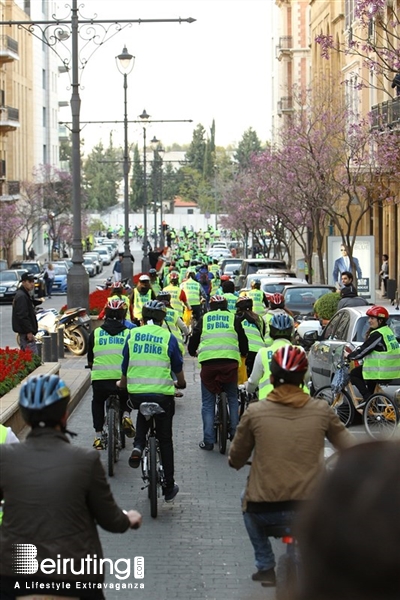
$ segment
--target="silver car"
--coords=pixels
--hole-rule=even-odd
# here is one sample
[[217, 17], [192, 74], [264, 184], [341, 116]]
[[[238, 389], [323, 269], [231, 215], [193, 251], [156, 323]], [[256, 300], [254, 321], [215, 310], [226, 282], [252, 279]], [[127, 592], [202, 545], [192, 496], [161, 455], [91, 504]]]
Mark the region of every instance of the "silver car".
[[[349, 343], [356, 347], [361, 345], [364, 341], [369, 327], [368, 318], [366, 314], [369, 306], [361, 306], [359, 307], [346, 307], [337, 312], [318, 336], [317, 331], [310, 334], [317, 340], [312, 346], [309, 353], [309, 363], [313, 389], [317, 390], [324, 386], [330, 385], [337, 366], [341, 359], [344, 346]], [[390, 315], [388, 322], [396, 337], [400, 342], [400, 312], [393, 307], [386, 307]], [[400, 385], [400, 381], [396, 384], [389, 386], [387, 391], [390, 395], [394, 394]]]

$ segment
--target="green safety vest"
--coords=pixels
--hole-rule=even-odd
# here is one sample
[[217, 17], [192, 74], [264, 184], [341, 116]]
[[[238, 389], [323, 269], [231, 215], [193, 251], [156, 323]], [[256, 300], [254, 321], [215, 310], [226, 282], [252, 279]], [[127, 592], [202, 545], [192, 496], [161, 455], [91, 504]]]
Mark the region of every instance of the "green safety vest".
[[127, 389], [130, 394], [157, 394], [173, 396], [175, 390], [173, 380], [171, 374], [171, 362], [168, 352], [169, 341], [172, 334], [168, 331], [157, 325], [145, 325], [132, 331], [128, 340], [129, 352], [129, 360], [127, 372]]
[[157, 280], [153, 282], [151, 280], [150, 283], [151, 288], [156, 296], [160, 293], [161, 289], [162, 289], [158, 279], [157, 277]]
[[274, 389], [273, 385], [270, 381], [270, 365], [271, 359], [275, 351], [282, 347], [286, 345], [290, 345], [290, 341], [285, 339], [275, 339], [272, 343], [268, 348], [264, 348], [260, 350], [260, 355], [262, 360], [263, 368], [263, 375], [259, 382], [259, 400], [265, 400], [269, 393]]
[[113, 337], [101, 327], [94, 329], [94, 345], [93, 350], [94, 356], [93, 365], [91, 371], [91, 380], [106, 380], [119, 379], [121, 375], [122, 351], [130, 331], [130, 329], [125, 329]]
[[136, 319], [141, 320], [142, 318], [142, 309], [144, 305], [152, 299], [152, 292], [151, 287], [146, 294], [140, 294], [136, 288], [133, 292], [133, 299], [134, 297], [133, 306], [133, 314]]
[[253, 312], [254, 312], [259, 315], [263, 315], [266, 311], [266, 307], [263, 301], [264, 299], [264, 294], [261, 290], [255, 289], [251, 289], [247, 294], [253, 301]]
[[254, 323], [250, 323], [247, 319], [242, 320], [242, 325], [248, 340], [249, 348], [249, 352], [253, 352], [257, 353], [260, 349], [265, 347], [264, 339], [259, 329]]
[[6, 441], [7, 436], [8, 432], [8, 428], [6, 427], [2, 424], [0, 424], [0, 444], [4, 444]]
[[163, 292], [167, 292], [171, 295], [171, 299], [170, 301], [171, 307], [175, 310], [181, 315], [183, 311], [183, 305], [179, 298], [181, 292], [181, 288], [180, 287], [175, 285], [170, 284], [163, 288]]
[[201, 294], [200, 289], [200, 284], [196, 281], [191, 278], [182, 283], [182, 287], [187, 297], [188, 302], [190, 306], [196, 306], [200, 305], [200, 298]]
[[235, 316], [231, 312], [218, 310], [206, 313], [203, 318], [202, 331], [198, 353], [199, 363], [213, 359], [232, 359], [240, 362], [240, 356], [238, 344], [238, 337], [234, 325]]
[[400, 346], [392, 329], [388, 325], [379, 329], [388, 350], [385, 352], [372, 352], [363, 359], [362, 373], [365, 380], [388, 380], [400, 378]]
[[223, 297], [227, 299], [227, 307], [229, 311], [235, 312], [236, 310], [236, 304], [238, 297], [233, 293], [222, 293]]
[[171, 308], [167, 307], [167, 311], [162, 327], [168, 330], [176, 337], [180, 351], [183, 356], [185, 348], [182, 333], [180, 329], [177, 324], [177, 322], [180, 317], [178, 312]]

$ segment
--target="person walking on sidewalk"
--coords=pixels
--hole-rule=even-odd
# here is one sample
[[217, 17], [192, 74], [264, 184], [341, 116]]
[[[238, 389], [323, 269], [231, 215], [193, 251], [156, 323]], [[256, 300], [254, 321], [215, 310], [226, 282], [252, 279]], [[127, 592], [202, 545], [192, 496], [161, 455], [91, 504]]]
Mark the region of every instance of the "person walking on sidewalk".
[[44, 277], [47, 297], [50, 299], [51, 297], [54, 280], [56, 273], [54, 266], [52, 263], [47, 263], [47, 264], [44, 271]]
[[[67, 409], [71, 391], [57, 375], [31, 376], [21, 387], [19, 397], [19, 409], [24, 420], [31, 429], [25, 441], [19, 444], [3, 444], [0, 453], [0, 498], [4, 500], [3, 522], [0, 528], [0, 598], [10, 600], [26, 595], [28, 590], [51, 587], [51, 596], [65, 596], [65, 583], [69, 584], [68, 594], [86, 600], [102, 600], [104, 596], [101, 588], [104, 581], [101, 564], [104, 555], [96, 526], [113, 533], [121, 533], [141, 525], [142, 517], [136, 510], [122, 511], [115, 502], [98, 453], [69, 443], [67, 436]], [[31, 563], [35, 565], [65, 560], [61, 574], [57, 569], [36, 569], [33, 575], [29, 569], [15, 570], [16, 561], [26, 559], [25, 546], [28, 541], [36, 552]], [[85, 569], [88, 559], [91, 569]]]
[[38, 354], [38, 348], [35, 340], [35, 336], [38, 331], [38, 325], [35, 310], [35, 306], [42, 304], [44, 298], [37, 300], [33, 299], [35, 279], [33, 274], [27, 272], [22, 274], [21, 279], [21, 285], [17, 291], [13, 301], [12, 314], [12, 327], [13, 331], [19, 334], [19, 343], [21, 350], [28, 348], [35, 354]]
[[238, 426], [229, 454], [229, 465], [239, 471], [253, 455], [250, 472], [242, 499], [244, 523], [254, 550], [257, 571], [252, 575], [252, 580], [263, 582], [267, 586], [274, 586], [276, 582], [275, 569], [275, 558], [269, 538], [265, 531], [266, 525], [283, 525], [291, 523], [296, 512], [304, 501], [311, 499], [319, 479], [323, 452], [326, 437], [338, 451], [354, 444], [354, 438], [346, 429], [328, 403], [313, 399], [303, 390], [304, 378], [309, 364], [304, 349], [286, 344], [273, 354], [270, 365], [271, 379], [274, 389], [263, 402], [252, 403], [244, 413]]
[[383, 254], [382, 259], [383, 260], [379, 274], [381, 281], [383, 285], [383, 292], [382, 297], [385, 298], [387, 297], [387, 286], [389, 275], [389, 269], [388, 256], [387, 254]]
[[[166, 314], [166, 308], [164, 304], [155, 300], [147, 303], [142, 310], [142, 323], [140, 328], [131, 332], [125, 344], [123, 352], [122, 373], [120, 384], [121, 388], [127, 388], [131, 405], [137, 410], [142, 402], [156, 402], [164, 409], [163, 413], [155, 415], [156, 433], [160, 446], [161, 456], [165, 477], [164, 499], [168, 502], [173, 500], [179, 491], [179, 487], [176, 483], [174, 477], [174, 455], [172, 425], [175, 408], [175, 403], [174, 399], [175, 387], [171, 372], [176, 375], [176, 387], [184, 389], [186, 385], [183, 369], [183, 360], [176, 338], [167, 330], [163, 329], [162, 325]], [[136, 433], [133, 450], [129, 459], [129, 465], [133, 468], [137, 468], [140, 464], [142, 453], [146, 443], [146, 435], [150, 424], [138, 410], [136, 426]]]

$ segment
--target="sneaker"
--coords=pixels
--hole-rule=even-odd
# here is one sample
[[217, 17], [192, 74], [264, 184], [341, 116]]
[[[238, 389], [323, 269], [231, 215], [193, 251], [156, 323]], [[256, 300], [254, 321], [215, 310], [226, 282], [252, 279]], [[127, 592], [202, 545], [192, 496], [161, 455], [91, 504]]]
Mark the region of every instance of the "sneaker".
[[130, 417], [123, 417], [122, 422], [122, 429], [124, 433], [128, 438], [132, 438], [136, 435], [136, 431], [134, 426]]
[[257, 581], [267, 584], [263, 587], [267, 587], [271, 586], [272, 587], [276, 585], [276, 577], [274, 568], [270, 568], [272, 569], [264, 570], [259, 570], [251, 576], [251, 577], [253, 581]]
[[103, 450], [104, 448], [101, 438], [96, 438], [93, 443], [93, 448], [94, 448], [98, 450]]
[[204, 450], [208, 451], [212, 451], [214, 446], [213, 444], [202, 441], [202, 442], [199, 443], [199, 447]]
[[132, 452], [128, 462], [129, 462], [129, 466], [132, 468], [138, 468], [140, 464], [142, 455], [142, 449], [138, 447], [135, 447]]
[[164, 498], [166, 502], [171, 502], [175, 498], [179, 491], [179, 487], [176, 483], [171, 487], [165, 488], [164, 494]]

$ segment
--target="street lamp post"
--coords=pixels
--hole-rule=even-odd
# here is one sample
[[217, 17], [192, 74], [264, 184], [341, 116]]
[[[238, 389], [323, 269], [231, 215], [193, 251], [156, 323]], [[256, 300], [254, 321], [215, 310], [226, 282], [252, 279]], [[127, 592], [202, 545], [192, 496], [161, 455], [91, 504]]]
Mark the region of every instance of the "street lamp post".
[[129, 174], [130, 166], [128, 144], [128, 125], [127, 102], [127, 77], [132, 71], [134, 64], [134, 57], [128, 53], [126, 46], [124, 46], [122, 53], [116, 57], [117, 68], [124, 78], [124, 152], [123, 163], [124, 185], [124, 253], [122, 263], [122, 279], [127, 279], [132, 284], [133, 270], [131, 255], [129, 237]]
[[143, 129], [143, 186], [144, 200], [143, 204], [144, 218], [144, 226], [143, 249], [142, 272], [148, 272], [150, 265], [148, 255], [148, 236], [147, 213], [147, 184], [146, 161], [146, 125], [150, 117], [144, 108], [142, 114], [138, 116], [144, 124]]
[[157, 231], [157, 196], [158, 198], [157, 189], [157, 176], [158, 168], [157, 153], [160, 142], [155, 135], [151, 141], [151, 146], [153, 150], [153, 204], [154, 226], [154, 246], [157, 247], [157, 242], [158, 238]]
[[159, 243], [160, 248], [164, 248], [164, 240], [163, 217], [163, 163], [163, 159], [165, 150], [162, 146], [158, 148], [158, 154], [160, 162], [160, 183], [159, 187], [160, 193], [159, 192], [160, 206], [160, 245]]

